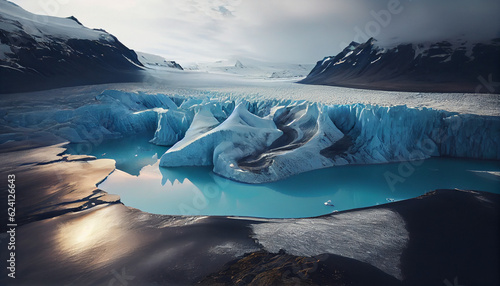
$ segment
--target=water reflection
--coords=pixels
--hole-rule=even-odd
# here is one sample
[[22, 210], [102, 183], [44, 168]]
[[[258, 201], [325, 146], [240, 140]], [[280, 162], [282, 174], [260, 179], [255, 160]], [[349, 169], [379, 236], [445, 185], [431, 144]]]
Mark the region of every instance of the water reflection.
[[[441, 158], [434, 158], [412, 165], [402, 163], [371, 165], [343, 166], [313, 171], [272, 183], [256, 185], [244, 184], [225, 179], [214, 174], [211, 167], [194, 167], [160, 168], [158, 159], [167, 148], [155, 146], [147, 142], [147, 138], [138, 137], [131, 140], [124, 140], [100, 145], [96, 150], [117, 161], [117, 170], [112, 174], [98, 187], [112, 194], [118, 194], [124, 204], [150, 213], [177, 215], [227, 215], [281, 218], [318, 216], [337, 210], [345, 210], [371, 206], [419, 196], [429, 191], [441, 188], [451, 188], [470, 189], [500, 193], [498, 175], [490, 171], [500, 172], [500, 162]], [[323, 203], [330, 200], [334, 206], [328, 206]]]
[[129, 174], [137, 177], [144, 166], [151, 165], [155, 163], [159, 157], [167, 151], [169, 147], [159, 146], [149, 143], [149, 139], [153, 136], [148, 133], [146, 134], [139, 134], [133, 137], [108, 140], [102, 142], [88, 143], [77, 143], [68, 145], [66, 153], [80, 155], [93, 155], [99, 159], [108, 158], [116, 161], [116, 168]]
[[[454, 188], [486, 191], [500, 194], [500, 161], [473, 160], [450, 158], [431, 158], [420, 162], [407, 162], [372, 165], [358, 165], [344, 166], [317, 170], [297, 175], [275, 183], [266, 184], [272, 189], [278, 192], [284, 192], [289, 195], [308, 197], [322, 194], [329, 190], [337, 201], [353, 200], [351, 207], [361, 207], [363, 199], [372, 196], [375, 200], [375, 196], [381, 197], [375, 201], [378, 204], [415, 197], [432, 190], [443, 188]], [[314, 182], [314, 187], [311, 187], [311, 182]]]
[[[494, 192], [500, 192], [498, 177], [492, 178], [477, 170], [500, 170], [499, 162], [446, 159], [428, 159], [409, 176], [394, 186], [394, 191], [389, 186], [385, 176], [389, 172], [398, 172], [399, 164], [347, 166], [313, 171], [273, 183], [257, 185], [244, 184], [222, 178], [214, 174], [209, 167], [160, 168], [158, 159], [155, 164], [144, 167], [137, 177], [118, 170], [99, 186], [107, 192], [120, 195], [124, 204], [152, 213], [179, 215], [229, 215], [283, 218], [294, 217], [306, 217], [326, 214], [336, 210], [344, 210], [381, 204], [416, 197], [436, 188], [450, 188], [473, 189]], [[334, 207], [323, 204], [330, 199]]]

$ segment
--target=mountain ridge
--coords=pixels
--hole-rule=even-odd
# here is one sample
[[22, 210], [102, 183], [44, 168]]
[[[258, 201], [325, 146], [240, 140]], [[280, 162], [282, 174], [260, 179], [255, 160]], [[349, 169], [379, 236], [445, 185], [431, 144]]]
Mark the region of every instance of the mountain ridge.
[[465, 41], [442, 41], [434, 43], [418, 44], [409, 43], [401, 44], [391, 47], [380, 47], [375, 39], [371, 38], [366, 43], [360, 43], [352, 42], [341, 52], [335, 56], [329, 56], [318, 62], [306, 78], [299, 82], [306, 84], [334, 85], [347, 87], [389, 90], [427, 92], [449, 92], [500, 93], [500, 84], [494, 81], [500, 79], [500, 39], [494, 39], [486, 43], [472, 43]]
[[145, 66], [139, 61], [136, 53], [121, 43], [116, 37], [101, 29], [90, 29], [85, 27], [73, 16], [65, 18], [38, 15], [33, 14], [10, 2], [4, 0], [0, 0], [0, 76], [1, 80], [0, 93], [7, 93], [40, 90], [68, 86], [114, 82], [139, 81], [142, 77], [140, 72]]

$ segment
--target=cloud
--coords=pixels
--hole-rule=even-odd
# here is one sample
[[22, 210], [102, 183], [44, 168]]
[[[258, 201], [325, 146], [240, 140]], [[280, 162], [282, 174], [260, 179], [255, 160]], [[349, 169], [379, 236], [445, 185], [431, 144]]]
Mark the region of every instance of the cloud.
[[233, 15], [230, 10], [229, 10], [224, 6], [219, 6], [218, 9], [215, 10], [219, 12], [224, 16], [227, 17], [233, 16]]
[[[14, 0], [20, 6], [32, 12], [64, 17], [74, 15], [86, 26], [94, 28], [103, 28], [116, 36], [126, 45], [135, 50], [155, 53], [180, 62], [223, 59], [241, 55], [272, 61], [306, 63], [313, 63], [324, 56], [337, 54], [343, 46], [356, 38], [363, 39], [361, 35], [374, 36], [382, 42], [389, 43], [416, 41], [430, 41], [456, 37], [482, 39], [500, 36], [500, 18], [497, 14], [500, 9], [500, 0], [444, 0], [440, 1], [428, 0], [286, 0], [150, 0], [146, 1], [130, 0], [112, 1], [90, 0], [46, 0], [42, 1]], [[381, 17], [395, 5], [400, 8], [401, 13], [389, 13], [389, 19]]]
[[445, 39], [452, 39], [458, 37], [475, 41], [494, 38], [500, 36], [500, 17], [498, 17], [498, 11], [500, 11], [500, 1], [492, 0], [478, 0], [474, 1], [462, 0], [445, 1], [423, 0], [416, 1], [400, 1], [404, 7], [403, 13], [399, 14], [380, 36], [381, 40], [399, 39], [402, 42], [425, 41], [437, 41]]

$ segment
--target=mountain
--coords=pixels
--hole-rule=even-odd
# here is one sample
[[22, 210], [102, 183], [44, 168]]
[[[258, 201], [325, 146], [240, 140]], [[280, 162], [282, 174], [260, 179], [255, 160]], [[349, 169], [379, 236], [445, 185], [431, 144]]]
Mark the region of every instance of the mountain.
[[145, 67], [154, 68], [162, 67], [163, 68], [172, 68], [176, 69], [183, 70], [182, 66], [177, 63], [174, 61], [169, 61], [160, 56], [142, 52], [137, 52], [137, 55], [139, 60]]
[[247, 68], [238, 60], [237, 60], [234, 66], [237, 68]]
[[408, 91], [437, 92], [465, 92], [488, 93], [500, 93], [500, 82], [494, 82], [500, 80], [500, 39], [496, 39], [483, 43], [471, 43], [465, 40], [445, 41], [436, 43], [414, 44], [402, 44], [390, 47], [381, 47], [375, 39], [371, 38], [367, 42], [360, 44], [352, 41], [339, 55], [324, 58], [318, 62], [306, 78], [300, 83], [311, 84], [332, 85], [359, 88]]
[[33, 14], [12, 3], [5, 0], [0, 0], [0, 93], [18, 92], [77, 85], [140, 80], [143, 65], [138, 59], [136, 53], [125, 46], [115, 37], [103, 30], [85, 28], [75, 17], [61, 18]]

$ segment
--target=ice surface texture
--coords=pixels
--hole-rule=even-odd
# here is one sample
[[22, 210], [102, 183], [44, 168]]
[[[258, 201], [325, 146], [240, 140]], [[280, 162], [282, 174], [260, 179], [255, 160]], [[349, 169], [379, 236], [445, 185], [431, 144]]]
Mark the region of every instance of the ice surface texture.
[[279, 100], [246, 100], [213, 96], [189, 98], [177, 95], [151, 94], [106, 90], [95, 97], [93, 104], [87, 104], [75, 109], [39, 110], [5, 115], [4, 120], [10, 127], [49, 132], [72, 142], [90, 142], [96, 144], [107, 138], [126, 136], [147, 132], [154, 133], [151, 142], [158, 145], [172, 146], [161, 158], [160, 165], [165, 167], [188, 166], [212, 166], [216, 174], [238, 181], [250, 183], [260, 183], [274, 181], [303, 172], [336, 165], [381, 163], [414, 160], [437, 156], [465, 157], [481, 159], [500, 159], [500, 117], [463, 114], [425, 108], [409, 108], [405, 106], [386, 107], [364, 104], [328, 105], [303, 101]]

